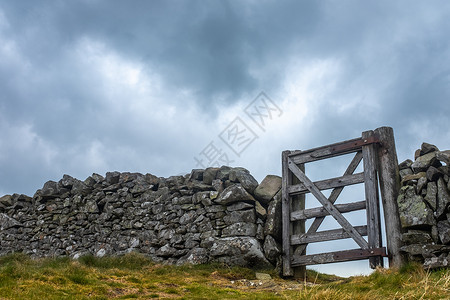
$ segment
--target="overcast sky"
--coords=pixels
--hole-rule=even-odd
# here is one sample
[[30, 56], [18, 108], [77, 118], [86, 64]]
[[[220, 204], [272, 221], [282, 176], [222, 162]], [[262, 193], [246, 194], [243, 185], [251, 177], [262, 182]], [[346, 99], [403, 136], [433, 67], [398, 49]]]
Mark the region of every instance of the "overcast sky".
[[[247, 167], [259, 182], [268, 174], [281, 174], [281, 151], [288, 149], [306, 149], [360, 136], [363, 131], [385, 126], [394, 127], [399, 161], [410, 158], [423, 141], [435, 144], [441, 149], [450, 149], [450, 1], [90, 1], [0, 1], [0, 194], [21, 193], [31, 195], [48, 180], [58, 180], [66, 173], [83, 180], [93, 172], [101, 174], [114, 170], [147, 173], [168, 177], [227, 160], [234, 166]], [[249, 113], [256, 107], [260, 108], [260, 117]]]

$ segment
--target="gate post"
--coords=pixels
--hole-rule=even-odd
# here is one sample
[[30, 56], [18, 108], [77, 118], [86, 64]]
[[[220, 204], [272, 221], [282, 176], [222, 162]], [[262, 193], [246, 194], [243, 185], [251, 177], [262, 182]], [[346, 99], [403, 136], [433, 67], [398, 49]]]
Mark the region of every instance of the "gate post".
[[400, 187], [399, 178], [398, 161], [396, 151], [393, 129], [390, 127], [380, 127], [375, 130], [375, 133], [380, 141], [381, 144], [378, 148], [378, 168], [380, 183], [380, 188], [385, 222], [387, 246], [389, 261], [389, 267], [396, 267], [398, 268], [404, 265], [405, 261], [404, 257], [400, 254], [400, 248], [402, 245], [402, 231], [398, 207], [397, 199]]

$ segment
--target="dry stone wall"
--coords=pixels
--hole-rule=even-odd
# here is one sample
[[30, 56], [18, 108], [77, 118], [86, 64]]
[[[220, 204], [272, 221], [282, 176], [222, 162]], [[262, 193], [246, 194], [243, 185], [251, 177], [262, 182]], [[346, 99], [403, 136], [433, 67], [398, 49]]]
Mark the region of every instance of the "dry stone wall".
[[193, 263], [222, 262], [227, 264], [255, 267], [272, 267], [280, 264], [281, 212], [281, 177], [269, 175], [259, 184], [246, 169], [224, 167], [218, 168], [196, 169], [185, 176], [159, 177], [149, 174], [108, 172], [105, 177], [95, 174], [82, 181], [66, 175], [58, 182], [49, 181], [31, 197], [16, 194], [0, 197], [0, 255], [15, 252], [24, 252], [35, 257], [54, 256], [69, 256], [75, 258], [88, 254], [97, 256], [118, 255], [134, 251], [144, 253], [156, 261], [176, 264]]
[[398, 201], [401, 223], [404, 231], [403, 236], [403, 245], [401, 249], [407, 256], [409, 260], [421, 262], [427, 268], [450, 267], [450, 178], [450, 151], [441, 151], [435, 146], [424, 142], [415, 154], [415, 161], [409, 160], [402, 162], [399, 166], [401, 185]]

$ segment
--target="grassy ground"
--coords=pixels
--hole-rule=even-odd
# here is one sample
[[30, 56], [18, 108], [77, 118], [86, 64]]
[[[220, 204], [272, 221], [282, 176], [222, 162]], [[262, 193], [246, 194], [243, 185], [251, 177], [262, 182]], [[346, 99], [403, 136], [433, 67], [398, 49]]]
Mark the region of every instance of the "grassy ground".
[[450, 299], [450, 269], [431, 272], [425, 272], [420, 267], [412, 265], [398, 271], [380, 269], [368, 276], [360, 276], [345, 278], [308, 271], [308, 281], [283, 280], [271, 271], [265, 271], [273, 277], [269, 280], [257, 280], [254, 271], [246, 268], [230, 268], [215, 264], [194, 266], [166, 266], [153, 263], [141, 255], [133, 254], [114, 258], [108, 257], [99, 259], [91, 256], [83, 257], [76, 261], [65, 258], [33, 260], [21, 254], [0, 257], [0, 299], [84, 299], [91, 298], [95, 299], [170, 298], [197, 299], [360, 299]]

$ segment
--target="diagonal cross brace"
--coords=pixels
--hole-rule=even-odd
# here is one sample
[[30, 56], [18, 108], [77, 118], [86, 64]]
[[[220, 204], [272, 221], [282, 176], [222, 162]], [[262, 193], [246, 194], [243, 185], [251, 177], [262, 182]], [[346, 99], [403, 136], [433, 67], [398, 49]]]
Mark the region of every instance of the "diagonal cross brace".
[[[363, 157], [362, 152], [358, 151], [354, 157], [350, 164], [344, 173], [344, 175], [351, 175], [356, 169], [361, 161]], [[322, 223], [325, 218], [326, 217], [316, 217], [313, 222], [310, 226], [306, 234], [316, 233], [318, 229]], [[333, 204], [337, 199], [344, 188], [345, 187], [338, 187], [340, 188], [336, 188], [332, 191], [328, 200]], [[303, 245], [299, 245], [296, 249], [296, 252], [301, 253], [306, 249], [307, 245], [308, 244], [301, 244]]]
[[321, 192], [314, 184], [297, 166], [289, 157], [288, 160], [288, 168], [305, 186], [318, 200], [323, 206], [336, 220], [342, 227], [355, 241], [362, 249], [368, 249], [368, 244], [366, 240], [359, 234], [347, 220], [334, 206]]

